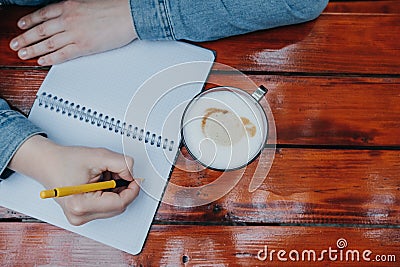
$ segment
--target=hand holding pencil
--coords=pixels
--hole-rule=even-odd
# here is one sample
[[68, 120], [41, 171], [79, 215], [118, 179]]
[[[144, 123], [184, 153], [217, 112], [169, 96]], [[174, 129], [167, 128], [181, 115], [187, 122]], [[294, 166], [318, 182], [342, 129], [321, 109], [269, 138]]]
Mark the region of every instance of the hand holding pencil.
[[130, 182], [123, 179], [117, 180], [111, 180], [85, 184], [79, 185], [62, 187], [46, 190], [40, 191], [40, 197], [43, 199], [47, 198], [62, 197], [72, 195], [98, 191], [117, 188], [117, 187], [128, 186]]
[[[131, 202], [135, 199], [139, 192], [139, 186], [134, 180], [131, 173], [133, 166], [133, 159], [113, 152], [108, 150], [98, 149], [82, 149], [78, 148], [78, 153], [74, 153], [65, 164], [70, 165], [64, 172], [69, 172], [68, 177], [71, 179], [75, 179], [74, 183], [66, 184], [53, 182], [49, 188], [60, 188], [61, 193], [68, 193], [67, 196], [55, 199], [63, 208], [65, 214], [70, 223], [74, 225], [80, 225], [92, 220], [102, 218], [112, 217], [122, 213]], [[111, 184], [115, 181], [120, 181], [115, 185], [113, 190], [103, 191], [105, 189], [112, 188]], [[88, 192], [77, 192], [82, 189]], [[102, 179], [111, 181], [104, 181], [100, 182]]]
[[[72, 195], [98, 191], [128, 186], [130, 183], [129, 181], [122, 179], [116, 180], [111, 180], [85, 184], [73, 186], [69, 186], [57, 188], [46, 190], [40, 191], [40, 196], [42, 199], [58, 197], [62, 197]], [[136, 178], [135, 181], [144, 181], [140, 178]]]
[[[124, 186], [105, 191], [100, 191], [98, 186], [94, 192], [80, 193], [75, 192], [68, 196], [55, 198], [56, 202], [61, 206], [68, 221], [74, 225], [81, 225], [95, 219], [112, 217], [123, 212], [127, 207], [137, 196], [139, 192], [139, 186], [132, 177], [133, 159], [124, 155], [100, 148], [94, 148], [62, 146], [54, 143], [48, 139], [38, 135], [30, 138], [23, 144], [14, 156], [8, 167], [12, 169], [33, 178], [49, 189], [56, 188], [63, 188], [73, 186], [81, 189], [87, 184], [93, 189], [93, 184], [103, 180], [115, 180], [119, 183], [125, 183]], [[43, 193], [43, 196], [51, 196], [51, 193]]]
[[[73, 185], [69, 190], [84, 189], [89, 189], [86, 193], [74, 191], [71, 195], [55, 199], [62, 207], [67, 218], [72, 225], [80, 225], [95, 219], [104, 218], [115, 216], [123, 212], [130, 203], [135, 199], [139, 192], [139, 186], [134, 180], [131, 173], [133, 166], [133, 159], [111, 151], [103, 149], [79, 148], [74, 148], [70, 156], [64, 163], [69, 166], [58, 172], [72, 181], [69, 183], [65, 183], [65, 177], [61, 183], [54, 181], [46, 188], [59, 188], [65, 192], [65, 187]], [[102, 180], [118, 180], [118, 186], [111, 190], [102, 191], [107, 188], [100, 188], [98, 182]], [[105, 183], [111, 183], [114, 181]]]

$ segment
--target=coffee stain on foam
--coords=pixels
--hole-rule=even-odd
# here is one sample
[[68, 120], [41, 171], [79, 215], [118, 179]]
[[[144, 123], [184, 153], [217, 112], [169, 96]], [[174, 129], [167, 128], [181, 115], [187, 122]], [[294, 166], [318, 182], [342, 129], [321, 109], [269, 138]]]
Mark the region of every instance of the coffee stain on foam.
[[[210, 137], [207, 133], [206, 128], [207, 120], [213, 120], [209, 118], [214, 115], [215, 117], [217, 113], [221, 113], [223, 115], [232, 114], [233, 117], [236, 117], [233, 113], [229, 111], [224, 109], [213, 108], [209, 108], [207, 109], [206, 109], [205, 113], [202, 119], [201, 126], [203, 133], [205, 136]], [[257, 129], [255, 125], [248, 118], [244, 117], [240, 117], [241, 123], [241, 124], [247, 132], [250, 137], [254, 137], [256, 135]]]
[[202, 125], [201, 127], [204, 134], [205, 134], [205, 128], [207, 120], [212, 115], [215, 113], [219, 113], [226, 114], [230, 111], [227, 110], [215, 108], [210, 108], [206, 109], [206, 112], [203, 117], [202, 121]]
[[256, 127], [249, 119], [245, 117], [241, 117], [242, 122], [245, 127], [246, 130], [250, 136], [250, 137], [254, 137], [257, 131]]

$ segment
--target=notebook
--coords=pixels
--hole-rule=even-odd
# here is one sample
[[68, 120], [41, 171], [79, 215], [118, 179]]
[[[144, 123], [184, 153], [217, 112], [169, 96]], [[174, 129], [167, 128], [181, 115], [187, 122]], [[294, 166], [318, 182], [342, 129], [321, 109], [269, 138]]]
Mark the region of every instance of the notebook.
[[80, 58], [52, 67], [40, 88], [28, 119], [46, 131], [50, 139], [65, 145], [78, 145], [94, 147], [104, 147], [133, 157], [135, 162], [133, 171], [134, 177], [144, 178], [139, 195], [123, 214], [112, 218], [96, 220], [80, 226], [73, 226], [68, 223], [61, 209], [53, 199], [40, 199], [39, 194], [44, 187], [32, 179], [16, 173], [0, 183], [0, 205], [36, 218], [132, 254], [138, 254], [143, 246], [166, 185], [180, 145], [180, 122], [185, 106], [202, 88], [214, 61], [214, 52], [190, 44], [173, 41], [136, 41], [124, 47], [99, 54]]

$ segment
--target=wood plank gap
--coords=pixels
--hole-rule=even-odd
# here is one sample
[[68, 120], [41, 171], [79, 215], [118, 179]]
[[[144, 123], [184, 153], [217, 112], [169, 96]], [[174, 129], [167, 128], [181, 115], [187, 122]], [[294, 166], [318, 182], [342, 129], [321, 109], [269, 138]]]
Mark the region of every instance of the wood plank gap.
[[45, 71], [49, 71], [51, 67], [45, 66], [14, 66], [4, 65], [0, 65], [0, 70], [33, 70], [35, 71], [40, 70]]
[[[252, 71], [245, 71], [237, 70], [246, 75], [264, 75], [275, 76], [298, 77], [339, 77], [370, 78], [400, 78], [400, 74], [388, 74], [366, 73], [353, 73], [345, 72], [347, 73], [333, 72], [291, 72], [269, 71], [257, 71], [259, 70]], [[0, 70], [8, 70], [25, 71], [29, 70], [38, 71], [49, 71], [51, 67], [33, 66], [6, 66], [0, 65]], [[228, 75], [234, 74], [237, 72], [227, 70], [213, 69], [209, 74]]]
[[264, 146], [264, 149], [269, 148], [273, 148], [274, 146], [278, 149], [284, 148], [289, 149], [316, 149], [318, 150], [323, 149], [348, 150], [370, 150], [372, 151], [381, 150], [400, 151], [400, 146], [368, 146], [346, 145], [315, 145], [311, 144], [309, 145], [287, 144], [268, 144]]
[[379, 228], [396, 229], [400, 229], [400, 225], [394, 225], [372, 224], [357, 224], [335, 223], [267, 223], [241, 222], [242, 223], [235, 222], [208, 222], [186, 221], [165, 221], [155, 220], [151, 225], [186, 225], [209, 226], [261, 226], [282, 227], [280, 226], [289, 227], [319, 227], [324, 228], [322, 227], [345, 228], [374, 228], [381, 229]]
[[[388, 74], [366, 73], [353, 73], [345, 72], [347, 73], [331, 72], [285, 72], [263, 71], [242, 71], [243, 74], [248, 75], [265, 75], [276, 76], [299, 77], [339, 77], [350, 78], [348, 77], [361, 78], [400, 78], [400, 74]], [[213, 70], [212, 73], [219, 74], [229, 74], [229, 72], [225, 71]]]
[[[295, 227], [319, 227], [340, 228], [372, 228], [379, 229], [383, 228], [388, 229], [400, 229], [400, 225], [392, 225], [372, 224], [339, 224], [319, 223], [306, 223], [302, 224], [292, 223], [283, 223], [278, 225], [280, 226]], [[252, 223], [248, 223], [249, 227], [254, 225]]]
[[[244, 222], [220, 221], [211, 221], [207, 222], [203, 221], [202, 222], [198, 221], [174, 221], [170, 220], [168, 221], [158, 220], [154, 220], [152, 224], [153, 225], [186, 225], [207, 226], [248, 226], [248, 224]], [[279, 226], [279, 224], [275, 223], [261, 223], [258, 225], [269, 226]]]
[[[245, 71], [237, 70], [246, 75], [251, 76], [257, 76], [255, 75], [264, 76], [274, 76], [297, 77], [323, 77], [360, 78], [400, 78], [400, 74], [365, 73], [355, 73], [357, 72], [352, 73], [346, 72], [347, 73], [333, 72], [299, 72], [263, 71], [256, 70], [252, 71]], [[233, 75], [238, 73], [236, 71], [219, 69], [218, 69], [212, 69], [210, 74], [217, 75]]]
[[346, 12], [323, 12], [324, 15], [339, 15], [337, 16], [349, 15], [349, 14], [357, 16], [372, 16], [370, 15], [377, 16], [392, 16], [395, 14], [391, 13], [383, 13], [373, 12], [369, 13], [357, 12], [350, 12], [352, 13]]
[[[297, 227], [319, 227], [354, 228], [381, 228], [396, 229], [400, 229], [400, 225], [393, 225], [371, 224], [357, 224], [335, 223], [270, 223], [238, 222], [227, 221], [221, 222], [215, 222], [183, 221], [170, 221], [154, 220], [152, 225], [172, 225], [170, 226], [179, 225], [185, 225], [208, 226], [269, 226], [274, 227], [274, 226]], [[14, 218], [10, 218], [6, 219], [0, 219], [0, 223], [38, 223], [48, 223], [34, 218], [24, 218], [20, 219]]]

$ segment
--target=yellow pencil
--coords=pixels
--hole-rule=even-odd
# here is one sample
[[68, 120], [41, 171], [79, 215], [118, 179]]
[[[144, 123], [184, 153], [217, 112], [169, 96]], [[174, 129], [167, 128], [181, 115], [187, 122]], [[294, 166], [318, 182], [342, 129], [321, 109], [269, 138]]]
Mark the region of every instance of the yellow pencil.
[[[40, 192], [40, 197], [43, 199], [47, 198], [62, 197], [75, 194], [79, 194], [83, 193], [109, 189], [115, 188], [117, 187], [128, 186], [130, 182], [122, 179], [112, 180], [93, 183], [71, 186], [56, 188], [48, 190], [44, 190]], [[134, 180], [140, 180], [139, 178]]]

